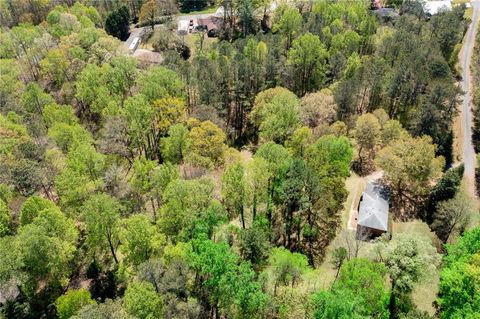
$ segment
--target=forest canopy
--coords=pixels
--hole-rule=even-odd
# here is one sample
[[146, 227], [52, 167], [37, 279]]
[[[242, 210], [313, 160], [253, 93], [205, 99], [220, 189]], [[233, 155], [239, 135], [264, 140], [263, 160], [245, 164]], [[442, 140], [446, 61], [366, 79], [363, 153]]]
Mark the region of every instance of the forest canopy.
[[[436, 308], [439, 318], [473, 318], [480, 313], [477, 289], [480, 243], [478, 228], [467, 232], [475, 210], [460, 187], [464, 166], [454, 166], [454, 122], [461, 93], [456, 83], [456, 62], [468, 22], [463, 4], [430, 16], [418, 1], [384, 1], [396, 14], [394, 19], [380, 19], [369, 1], [299, 1], [278, 4], [273, 10], [271, 1], [234, 0], [230, 1], [72, 1], [0, 0], [0, 317], [11, 318], [329, 318], [434, 318], [417, 305], [413, 292], [431, 274], [441, 272]], [[352, 194], [352, 178], [366, 178], [377, 173], [390, 195], [390, 222], [421, 222], [428, 230], [427, 237], [412, 233], [388, 234], [367, 242], [348, 229], [350, 205], [354, 211], [362, 193]], [[222, 5], [223, 21], [213, 38], [203, 31], [179, 36], [175, 25], [181, 11], [189, 20], [197, 9], [207, 14]], [[147, 63], [125, 49], [134, 32], [142, 29], [142, 50], [161, 55], [161, 63]], [[359, 254], [362, 244], [367, 244], [370, 254]]]

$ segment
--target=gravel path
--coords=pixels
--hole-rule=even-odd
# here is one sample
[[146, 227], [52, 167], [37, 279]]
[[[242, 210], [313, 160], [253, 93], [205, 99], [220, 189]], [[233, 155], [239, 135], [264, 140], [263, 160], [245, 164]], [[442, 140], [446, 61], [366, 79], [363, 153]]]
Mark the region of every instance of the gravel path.
[[462, 68], [462, 79], [461, 86], [463, 91], [466, 92], [463, 98], [461, 110], [461, 118], [463, 134], [463, 160], [465, 168], [465, 177], [468, 185], [469, 193], [473, 196], [475, 196], [475, 166], [476, 156], [472, 142], [472, 110], [471, 105], [474, 88], [472, 88], [470, 67], [475, 41], [475, 37], [480, 11], [480, 3], [478, 1], [472, 1], [473, 13], [472, 22], [466, 34], [463, 49], [460, 57], [460, 61]]

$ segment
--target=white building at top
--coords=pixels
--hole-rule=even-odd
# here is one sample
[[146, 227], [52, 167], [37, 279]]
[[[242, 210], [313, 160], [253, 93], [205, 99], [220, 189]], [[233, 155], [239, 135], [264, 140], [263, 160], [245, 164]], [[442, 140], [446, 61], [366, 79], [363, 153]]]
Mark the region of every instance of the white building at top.
[[451, 0], [436, 0], [432, 1], [427, 1], [425, 4], [425, 12], [431, 15], [437, 14], [439, 11], [444, 10], [450, 10], [452, 9], [452, 5]]

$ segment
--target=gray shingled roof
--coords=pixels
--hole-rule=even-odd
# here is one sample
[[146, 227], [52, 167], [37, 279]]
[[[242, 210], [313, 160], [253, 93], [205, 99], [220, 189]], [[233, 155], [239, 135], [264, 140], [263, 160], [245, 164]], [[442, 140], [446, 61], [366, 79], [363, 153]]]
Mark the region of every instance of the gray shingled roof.
[[376, 229], [384, 231], [388, 231], [388, 222], [389, 204], [387, 200], [387, 196], [385, 194], [385, 189], [378, 185], [372, 182], [369, 182], [366, 187], [359, 205], [358, 224], [365, 227]]

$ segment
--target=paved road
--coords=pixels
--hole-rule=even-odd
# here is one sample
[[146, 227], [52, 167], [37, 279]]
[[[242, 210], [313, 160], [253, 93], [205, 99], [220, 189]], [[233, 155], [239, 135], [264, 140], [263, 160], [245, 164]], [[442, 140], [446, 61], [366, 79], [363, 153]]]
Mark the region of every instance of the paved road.
[[139, 27], [141, 28], [133, 28], [130, 33], [129, 37], [123, 44], [125, 48], [126, 49], [128, 50], [134, 38], [139, 37], [143, 31], [144, 27]]
[[462, 68], [462, 79], [461, 86], [463, 91], [466, 92], [463, 99], [461, 111], [461, 117], [463, 136], [463, 160], [465, 167], [465, 177], [469, 187], [469, 191], [471, 195], [475, 196], [475, 165], [476, 157], [472, 142], [472, 115], [471, 106], [473, 89], [471, 81], [470, 67], [475, 41], [475, 35], [480, 14], [480, 3], [477, 1], [472, 1], [473, 13], [472, 22], [467, 32], [462, 52], [460, 56], [460, 60]]

